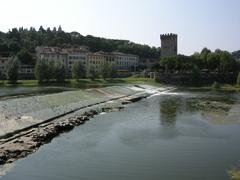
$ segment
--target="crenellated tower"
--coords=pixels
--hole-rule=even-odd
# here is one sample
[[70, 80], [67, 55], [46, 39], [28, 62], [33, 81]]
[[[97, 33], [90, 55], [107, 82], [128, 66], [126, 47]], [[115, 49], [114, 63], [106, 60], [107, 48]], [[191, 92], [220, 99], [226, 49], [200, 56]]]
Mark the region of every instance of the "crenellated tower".
[[177, 53], [178, 49], [178, 41], [177, 43], [178, 35], [176, 34], [171, 33], [169, 34], [164, 34], [160, 35], [161, 43], [161, 56], [164, 57], [176, 56], [178, 52]]

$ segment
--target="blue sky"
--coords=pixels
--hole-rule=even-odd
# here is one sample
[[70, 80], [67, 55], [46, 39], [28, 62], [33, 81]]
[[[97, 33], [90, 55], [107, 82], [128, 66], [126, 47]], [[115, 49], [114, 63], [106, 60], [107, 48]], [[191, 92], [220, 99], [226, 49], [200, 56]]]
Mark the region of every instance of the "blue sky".
[[73, 31], [77, 31], [84, 35], [90, 34], [96, 36], [118, 39], [127, 39], [135, 42], [152, 46], [160, 46], [159, 34], [171, 32], [179, 34], [179, 53], [184, 54], [191, 54], [202, 49], [203, 47], [207, 47], [213, 50], [219, 48], [230, 51], [240, 50], [240, 0], [1, 0], [0, 9], [0, 18], [1, 16], [0, 30], [5, 32], [14, 27], [28, 27], [32, 26], [38, 28], [41, 24], [45, 27], [52, 27], [61, 25], [63, 29], [68, 32]]

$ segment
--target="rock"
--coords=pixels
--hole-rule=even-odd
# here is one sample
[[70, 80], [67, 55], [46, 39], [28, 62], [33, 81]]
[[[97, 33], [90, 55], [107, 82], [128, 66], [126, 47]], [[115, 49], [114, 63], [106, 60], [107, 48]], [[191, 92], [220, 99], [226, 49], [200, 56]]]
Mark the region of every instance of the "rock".
[[132, 102], [130, 101], [123, 101], [122, 104], [125, 105], [130, 104]]
[[59, 123], [55, 126], [58, 132], [61, 131], [59, 132], [64, 131], [70, 130], [74, 128], [74, 125], [70, 124], [72, 123], [66, 122], [61, 122]]
[[6, 161], [4, 159], [0, 158], [0, 165], [6, 164], [5, 163]]

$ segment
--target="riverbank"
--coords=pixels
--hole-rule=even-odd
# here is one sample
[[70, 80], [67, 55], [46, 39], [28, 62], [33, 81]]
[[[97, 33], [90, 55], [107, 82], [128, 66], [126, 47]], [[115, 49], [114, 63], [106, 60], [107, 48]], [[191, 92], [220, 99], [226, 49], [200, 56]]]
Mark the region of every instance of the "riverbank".
[[142, 83], [157, 84], [153, 79], [147, 78], [143, 78], [129, 77], [127, 78], [121, 78], [105, 79], [107, 80], [101, 79], [97, 79], [93, 80], [89, 79], [79, 79], [78, 81], [73, 79], [68, 79], [64, 82], [62, 83], [58, 83], [54, 81], [52, 82], [48, 82], [40, 84], [39, 84], [37, 80], [18, 80], [16, 84], [11, 84], [9, 81], [5, 80], [0, 80], [0, 86], [19, 86], [17, 85], [26, 86], [59, 86], [76, 87], [80, 87], [99, 86], [104, 86], [118, 84], [137, 83]]
[[101, 88], [69, 92], [66, 92], [55, 94], [23, 98], [13, 99], [1, 102], [1, 124], [0, 122], [1, 129], [0, 134], [1, 138], [0, 143], [0, 164], [11, 163], [16, 160], [34, 152], [42, 145], [48, 142], [59, 134], [72, 129], [76, 126], [83, 124], [95, 115], [105, 112], [119, 111], [124, 108], [124, 105], [130, 103], [135, 102], [154, 94], [164, 91], [169, 90], [168, 88], [160, 88], [144, 85], [139, 85], [135, 86], [122, 86]]
[[195, 90], [200, 90], [209, 91], [213, 90], [222, 91], [240, 91], [240, 86], [233, 84], [219, 84], [219, 87], [217, 88], [215, 88], [211, 85], [195, 86], [177, 86], [179, 90], [180, 89]]

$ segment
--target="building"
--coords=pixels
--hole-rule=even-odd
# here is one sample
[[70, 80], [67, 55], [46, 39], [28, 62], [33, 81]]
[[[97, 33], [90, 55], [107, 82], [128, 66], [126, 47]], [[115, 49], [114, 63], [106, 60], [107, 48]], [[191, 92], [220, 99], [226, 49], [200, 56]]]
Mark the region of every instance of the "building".
[[68, 54], [65, 50], [58, 47], [37, 47], [36, 49], [36, 53], [37, 59], [46, 60], [46, 61], [61, 62], [67, 66], [68, 64], [67, 62], [68, 58]]
[[161, 43], [161, 56], [164, 57], [176, 56], [177, 55], [178, 47], [178, 38], [177, 34], [173, 34], [172, 33], [168, 34], [164, 34], [160, 35]]
[[66, 67], [68, 68], [68, 73], [71, 74], [72, 72], [72, 68], [74, 63], [77, 62], [81, 62], [85, 67], [87, 64], [87, 59], [89, 52], [88, 48], [86, 47], [80, 47], [78, 48], [72, 48], [64, 49], [64, 50], [67, 54], [67, 63]]
[[35, 69], [34, 65], [22, 64], [20, 64], [19, 69], [19, 73], [18, 71], [19, 77], [19, 79], [34, 79], [35, 77]]
[[114, 60], [116, 63], [116, 69], [121, 71], [123, 70], [127, 71], [132, 72], [136, 71], [137, 65], [138, 65], [139, 57], [135, 55], [122, 53], [120, 52], [113, 52], [112, 55], [113, 53]]
[[87, 63], [86, 69], [87, 75], [88, 76], [90, 72], [90, 69], [96, 70], [94, 71], [98, 74], [100, 74], [103, 70], [103, 68], [106, 63], [108, 63], [111, 67], [115, 67], [115, 63], [113, 55], [110, 53], [105, 52], [101, 51], [100, 52], [90, 53], [88, 54]]
[[85, 67], [86, 71], [86, 75], [89, 76], [90, 70], [90, 69], [94, 69], [97, 74], [101, 74], [103, 70], [103, 68], [106, 63], [110, 65], [111, 67], [120, 72], [120, 71], [129, 72], [135, 72], [138, 65], [139, 57], [134, 55], [122, 53], [120, 52], [105, 52], [101, 51], [97, 52], [90, 52], [88, 48], [84, 46], [77, 48], [69, 48], [47, 47], [37, 47], [36, 49], [36, 53], [37, 59], [43, 59], [47, 61], [62, 62], [66, 66], [68, 70], [68, 74], [71, 75], [71, 73], [72, 67], [75, 62], [81, 62]]

